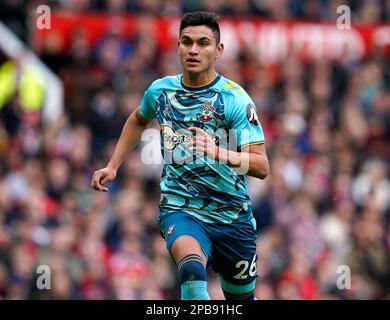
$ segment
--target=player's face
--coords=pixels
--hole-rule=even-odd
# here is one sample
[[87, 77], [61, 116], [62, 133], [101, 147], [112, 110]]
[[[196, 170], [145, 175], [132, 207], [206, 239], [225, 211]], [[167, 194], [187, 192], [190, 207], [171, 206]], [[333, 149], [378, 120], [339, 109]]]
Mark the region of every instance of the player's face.
[[222, 53], [223, 49], [223, 45], [220, 42], [218, 45], [216, 39], [211, 29], [206, 26], [189, 26], [182, 30], [178, 44], [178, 52], [183, 68], [183, 72], [194, 73], [201, 73], [209, 71], [210, 69], [214, 67], [215, 61]]

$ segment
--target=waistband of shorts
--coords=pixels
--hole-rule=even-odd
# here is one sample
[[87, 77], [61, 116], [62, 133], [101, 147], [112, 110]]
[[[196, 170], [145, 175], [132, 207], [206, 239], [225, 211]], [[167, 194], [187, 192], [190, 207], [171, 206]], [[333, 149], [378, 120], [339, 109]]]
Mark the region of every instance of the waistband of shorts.
[[[177, 207], [162, 205], [160, 204], [159, 208], [160, 212], [158, 216], [156, 218], [156, 222], [159, 223], [159, 222], [163, 216], [168, 215], [171, 213], [180, 212], [186, 213], [190, 215], [191, 215], [191, 211], [197, 211], [197, 209], [195, 208], [187, 208]], [[241, 206], [242, 207], [237, 207], [236, 210], [235, 218], [233, 218], [233, 220], [237, 219], [239, 217], [252, 217], [253, 215], [252, 210], [252, 206], [250, 202], [248, 204], [248, 202]], [[212, 211], [210, 211], [210, 214], [212, 214]]]

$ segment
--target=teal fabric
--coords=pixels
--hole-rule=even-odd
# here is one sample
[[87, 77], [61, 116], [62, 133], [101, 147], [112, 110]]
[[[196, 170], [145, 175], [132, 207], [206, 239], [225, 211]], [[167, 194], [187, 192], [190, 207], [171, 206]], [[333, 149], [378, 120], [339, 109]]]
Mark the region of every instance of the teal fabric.
[[238, 285], [230, 283], [224, 280], [222, 276], [219, 275], [220, 280], [222, 289], [227, 292], [232, 294], [236, 294], [239, 295], [251, 292], [255, 289], [255, 285], [256, 281], [255, 278], [251, 283], [244, 285]]
[[184, 300], [210, 300], [210, 298], [207, 291], [207, 282], [205, 281], [187, 281], [181, 285], [181, 299]]
[[193, 155], [186, 145], [192, 138], [194, 133], [187, 129], [193, 127], [201, 128], [211, 136], [216, 144], [223, 148], [239, 152], [244, 147], [254, 144], [263, 144], [265, 139], [262, 128], [257, 116], [255, 104], [242, 87], [230, 80], [220, 75], [208, 84], [202, 87], [191, 88], [182, 83], [182, 75], [167, 77], [154, 81], [146, 91], [140, 105], [140, 115], [149, 120], [156, 118], [160, 126], [161, 142], [161, 150], [164, 160], [164, 165], [161, 180], [161, 191], [160, 208], [171, 210], [181, 209], [185, 210], [197, 218], [208, 223], [231, 223], [240, 213], [248, 211], [251, 206], [245, 174], [240, 170], [198, 154]]

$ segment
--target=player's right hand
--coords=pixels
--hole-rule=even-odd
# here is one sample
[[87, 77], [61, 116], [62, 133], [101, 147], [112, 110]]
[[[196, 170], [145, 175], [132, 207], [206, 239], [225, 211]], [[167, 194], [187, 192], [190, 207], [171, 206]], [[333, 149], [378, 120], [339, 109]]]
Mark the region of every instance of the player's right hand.
[[112, 181], [116, 178], [117, 171], [113, 168], [105, 167], [105, 168], [95, 171], [92, 177], [91, 183], [91, 187], [96, 190], [99, 191], [107, 192], [108, 188], [103, 186]]

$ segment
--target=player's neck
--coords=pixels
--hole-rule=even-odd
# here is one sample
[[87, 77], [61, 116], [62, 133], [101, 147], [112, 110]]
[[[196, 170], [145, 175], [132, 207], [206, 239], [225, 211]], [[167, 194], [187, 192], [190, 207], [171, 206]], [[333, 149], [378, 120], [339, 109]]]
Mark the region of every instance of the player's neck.
[[218, 74], [214, 69], [209, 72], [205, 73], [197, 74], [183, 72], [183, 76], [182, 80], [184, 85], [191, 87], [199, 87], [204, 86], [212, 82], [218, 75]]

